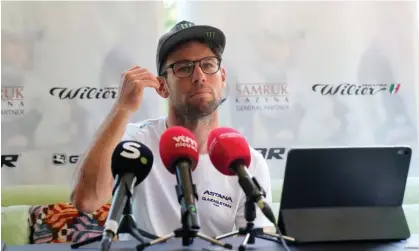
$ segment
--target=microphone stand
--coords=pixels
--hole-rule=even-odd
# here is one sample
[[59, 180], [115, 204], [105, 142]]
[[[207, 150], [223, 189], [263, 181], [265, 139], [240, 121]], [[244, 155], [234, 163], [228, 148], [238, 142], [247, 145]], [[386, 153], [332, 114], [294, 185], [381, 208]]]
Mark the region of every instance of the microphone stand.
[[[132, 215], [132, 205], [131, 201], [132, 195], [132, 191], [129, 190], [127, 185], [121, 184], [127, 191], [125, 193], [127, 198], [125, 201], [125, 205], [123, 210], [123, 214], [119, 225], [117, 234], [129, 234], [133, 237], [139, 242], [144, 243], [144, 241], [141, 236], [151, 239], [158, 239], [159, 237], [138, 228], [136, 223]], [[91, 243], [98, 242], [102, 240], [102, 235], [98, 235], [98, 236], [85, 240], [81, 242], [72, 244], [71, 247], [72, 249], [76, 249], [80, 247]], [[111, 242], [110, 244], [104, 244], [108, 247], [101, 247], [102, 250], [105, 249], [109, 250]]]
[[[186, 203], [180, 203], [184, 195], [183, 187], [179, 183], [176, 187], [176, 191], [178, 198], [178, 200], [181, 205], [181, 222], [182, 226], [179, 228], [174, 230], [173, 233], [163, 236], [159, 238], [146, 243], [142, 243], [137, 246], [137, 251], [143, 250], [147, 247], [163, 242], [169, 239], [176, 238], [182, 238], [182, 246], [188, 246], [193, 244], [194, 238], [199, 238], [203, 240], [207, 241], [215, 245], [228, 249], [232, 249], [232, 245], [227, 243], [223, 243], [215, 239], [200, 233], [199, 233], [197, 228], [193, 229], [189, 226], [188, 222], [192, 222], [190, 219], [192, 213], [197, 213], [196, 207], [192, 209], [190, 208], [186, 208]], [[198, 198], [196, 190], [196, 187], [193, 183], [193, 192], [197, 200]]]
[[[245, 236], [244, 240], [239, 247], [239, 251], [245, 251], [247, 244], [254, 244], [256, 238], [264, 239], [282, 244], [280, 237], [282, 237], [287, 240], [294, 241], [294, 239], [290, 237], [282, 235], [270, 233], [265, 233], [263, 228], [254, 228], [254, 223], [253, 223], [256, 218], [256, 207], [255, 205], [257, 196], [246, 196], [245, 209], [245, 218], [247, 222], [246, 226], [242, 227], [237, 230], [215, 237], [216, 240], [219, 240], [233, 236], [238, 234], [239, 235]], [[265, 197], [265, 191], [259, 186], [257, 182], [254, 183], [258, 186], [262, 196]]]

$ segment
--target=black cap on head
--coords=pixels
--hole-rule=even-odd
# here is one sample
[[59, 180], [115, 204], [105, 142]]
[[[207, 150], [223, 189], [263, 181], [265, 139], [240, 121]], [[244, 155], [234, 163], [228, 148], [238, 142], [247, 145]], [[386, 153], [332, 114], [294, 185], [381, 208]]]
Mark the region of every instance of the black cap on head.
[[160, 38], [158, 43], [156, 59], [157, 67], [157, 71], [158, 75], [161, 75], [163, 70], [162, 67], [170, 51], [176, 46], [180, 43], [187, 41], [196, 39], [205, 41], [209, 44], [212, 44], [220, 48], [222, 53], [225, 47], [226, 39], [224, 33], [219, 29], [211, 26], [201, 25], [195, 25], [194, 23], [187, 21], [181, 21], [174, 26], [171, 30], [166, 33]]
[[116, 147], [112, 155], [111, 166], [112, 173], [114, 178], [117, 175], [121, 176], [127, 173], [131, 173], [135, 174], [136, 178], [135, 186], [142, 182], [149, 174], [151, 170], [153, 163], [153, 155], [150, 149], [145, 145], [135, 141], [121, 141]]

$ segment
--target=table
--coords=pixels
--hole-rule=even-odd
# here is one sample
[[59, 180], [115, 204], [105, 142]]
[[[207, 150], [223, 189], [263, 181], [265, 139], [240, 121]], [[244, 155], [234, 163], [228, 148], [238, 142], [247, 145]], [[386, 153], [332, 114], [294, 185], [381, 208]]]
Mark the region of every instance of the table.
[[[398, 250], [409, 251], [419, 250], [419, 235], [414, 235], [407, 241], [388, 243], [372, 243], [321, 244], [308, 244], [290, 245], [289, 248], [293, 251], [400, 251]], [[144, 251], [193, 251], [197, 250], [202, 251], [213, 251], [228, 250], [217, 246], [213, 246], [207, 242], [197, 238], [191, 246], [182, 247], [181, 243], [181, 239], [171, 239], [166, 242], [145, 248]], [[72, 250], [69, 244], [45, 244], [18, 246], [7, 246], [5, 251], [78, 251], [97, 251], [100, 243], [92, 243]], [[257, 238], [255, 244], [248, 245], [246, 250], [251, 251], [259, 250], [268, 251], [285, 250], [280, 244], [262, 239]], [[112, 243], [111, 251], [135, 251], [138, 243], [135, 241], [123, 241]], [[245, 237], [231, 237], [224, 239], [224, 241], [233, 245], [233, 250], [236, 250]]]

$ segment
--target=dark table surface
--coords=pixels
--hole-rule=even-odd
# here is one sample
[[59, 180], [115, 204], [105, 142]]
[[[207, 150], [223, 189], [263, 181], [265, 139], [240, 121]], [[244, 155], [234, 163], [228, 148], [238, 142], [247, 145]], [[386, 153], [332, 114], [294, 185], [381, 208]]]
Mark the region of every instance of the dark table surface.
[[[375, 243], [371, 242], [365, 243], [351, 243], [317, 244], [307, 244], [289, 245], [290, 250], [297, 251], [380, 251], [419, 250], [419, 235], [412, 235], [412, 237], [406, 241], [387, 243]], [[169, 240], [165, 243], [162, 243], [147, 247], [143, 251], [189, 251], [196, 250], [205, 251], [228, 250], [221, 247], [211, 245], [211, 244], [203, 240], [197, 238], [191, 246], [182, 247], [182, 240], [179, 238]], [[5, 251], [63, 251], [78, 250], [82, 251], [99, 250], [99, 243], [92, 243], [73, 250], [69, 244], [43, 244], [19, 246], [7, 246]], [[281, 250], [285, 250], [280, 244], [266, 240], [257, 238], [255, 244], [249, 244], [246, 250], [261, 250], [266, 251]], [[119, 242], [113, 242], [111, 248], [112, 251], [132, 251], [136, 249], [138, 242], [134, 241], [123, 241]], [[233, 250], [237, 250], [244, 239], [244, 237], [231, 237], [224, 239], [224, 241], [233, 245]]]

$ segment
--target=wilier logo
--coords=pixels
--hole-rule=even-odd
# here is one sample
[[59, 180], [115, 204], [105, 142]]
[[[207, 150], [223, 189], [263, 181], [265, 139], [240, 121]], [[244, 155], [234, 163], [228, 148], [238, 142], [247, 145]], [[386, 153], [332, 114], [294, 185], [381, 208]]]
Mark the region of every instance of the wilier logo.
[[1, 115], [4, 116], [23, 116], [24, 114], [24, 94], [23, 96], [24, 87], [1, 87], [2, 103], [2, 110]]
[[231, 197], [229, 196], [224, 195], [220, 193], [209, 191], [211, 190], [206, 190], [203, 194], [201, 199], [204, 201], [212, 202], [214, 206], [218, 206], [217, 207], [221, 206], [229, 208], [231, 208], [233, 202]]
[[69, 164], [75, 164], [77, 163], [79, 159], [79, 155], [69, 155], [68, 158], [66, 154], [58, 153], [53, 155], [52, 160], [54, 165], [63, 165], [67, 164], [67, 159]]
[[55, 87], [49, 90], [50, 95], [55, 96], [62, 100], [65, 99], [71, 99], [69, 100], [76, 99], [114, 99], [117, 97], [118, 87], [106, 87], [102, 88], [88, 87], [73, 88], [73, 89], [62, 87]]
[[288, 95], [287, 84], [283, 83], [257, 83], [253, 84], [236, 84], [236, 110], [241, 112], [252, 111], [270, 111], [274, 112], [281, 111], [289, 109], [289, 104]]
[[197, 151], [197, 142], [194, 140], [186, 136], [182, 135], [181, 136], [177, 136], [173, 137], [173, 139], [176, 143], [175, 144], [176, 149], [178, 147], [185, 147], [193, 149], [195, 151]]
[[399, 90], [402, 84], [366, 84], [360, 85], [345, 83], [343, 83], [338, 85], [316, 84], [312, 86], [312, 91], [319, 93], [324, 96], [329, 95], [337, 96], [335, 95], [344, 96], [371, 96], [384, 91], [388, 90], [390, 94], [396, 94]]
[[17, 162], [20, 155], [18, 154], [10, 154], [6, 155], [1, 155], [1, 168], [5, 167], [15, 168], [16, 166], [16, 162]]
[[398, 83], [396, 84], [391, 84], [388, 89], [389, 93], [392, 94], [396, 94], [399, 90], [401, 86], [402, 85]]

